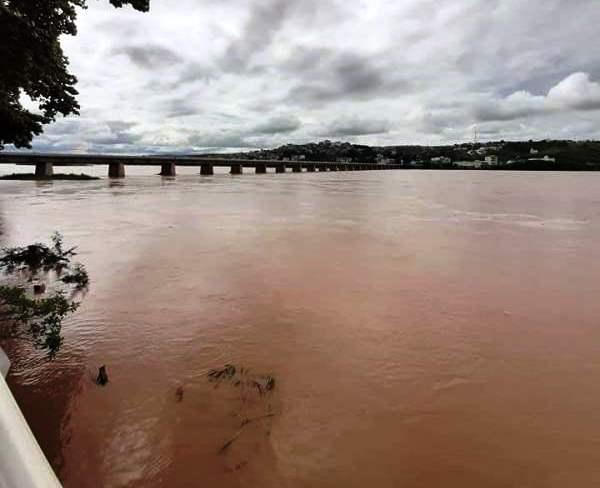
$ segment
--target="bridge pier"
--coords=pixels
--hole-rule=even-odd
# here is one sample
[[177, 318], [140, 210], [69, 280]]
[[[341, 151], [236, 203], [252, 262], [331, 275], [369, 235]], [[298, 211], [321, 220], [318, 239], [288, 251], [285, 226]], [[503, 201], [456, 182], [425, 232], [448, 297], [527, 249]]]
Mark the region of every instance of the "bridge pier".
[[53, 165], [52, 163], [42, 162], [37, 162], [36, 165], [35, 172], [35, 176], [39, 178], [51, 178], [53, 175]]
[[286, 171], [286, 165], [282, 163], [283, 164], [280, 164], [276, 165], [275, 169], [276, 173], [285, 173]]
[[214, 170], [213, 165], [208, 163], [205, 163], [201, 165], [200, 174], [206, 176], [212, 175], [214, 174]]
[[307, 172], [315, 172], [316, 170], [316, 166], [313, 164], [307, 164], [306, 166]]
[[176, 168], [175, 163], [163, 163], [161, 166], [161, 170], [160, 175], [163, 176], [173, 177], [176, 176]]
[[109, 179], [110, 178], [121, 178], [125, 177], [125, 167], [123, 163], [117, 163], [109, 163], [108, 172]]
[[302, 171], [302, 166], [299, 164], [297, 164], [292, 167], [292, 172], [295, 173], [301, 173]]
[[258, 174], [263, 174], [267, 173], [266, 165], [263, 163], [257, 163], [255, 167], [255, 173]]
[[233, 175], [239, 175], [243, 174], [243, 168], [242, 164], [233, 164], [231, 165], [230, 174]]

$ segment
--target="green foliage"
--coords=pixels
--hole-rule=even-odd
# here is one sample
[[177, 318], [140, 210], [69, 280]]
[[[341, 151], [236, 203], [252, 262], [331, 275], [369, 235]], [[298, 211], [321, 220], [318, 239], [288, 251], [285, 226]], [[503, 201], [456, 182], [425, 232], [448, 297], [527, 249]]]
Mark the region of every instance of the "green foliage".
[[[76, 99], [77, 92], [75, 86], [77, 78], [68, 72], [68, 59], [64, 56], [59, 39], [61, 35], [76, 35], [76, 7], [86, 8], [86, 0], [0, 0], [0, 58], [2, 62], [0, 73], [0, 148], [5, 144], [13, 144], [17, 147], [29, 147], [33, 137], [42, 133], [42, 125], [54, 121], [58, 114], [66, 115], [79, 113], [79, 105]], [[149, 10], [149, 0], [109, 0], [116, 8], [130, 3], [136, 10], [145, 11]], [[23, 93], [39, 104], [39, 113], [35, 113], [23, 107], [21, 100]]]
[[3, 254], [0, 258], [0, 269], [4, 268], [9, 273], [13, 273], [16, 271], [23, 272], [34, 275], [41, 271], [45, 272], [54, 271], [60, 273], [70, 264], [70, 258], [76, 255], [75, 248], [63, 249], [63, 238], [59, 233], [55, 233], [51, 238], [53, 244], [51, 248], [42, 243], [38, 243], [22, 247], [7, 248], [3, 249]]
[[58, 351], [62, 343], [61, 328], [64, 318], [79, 308], [79, 303], [69, 300], [62, 291], [56, 292], [49, 297], [36, 299], [28, 297], [25, 289], [17, 286], [1, 286], [0, 287], [0, 318], [5, 325], [4, 335], [19, 337], [22, 326], [26, 327], [27, 332], [31, 335], [36, 345], [43, 349], [47, 349], [50, 355], [54, 356]]
[[89, 282], [89, 276], [86, 270], [82, 264], [78, 263], [73, 266], [72, 271], [61, 278], [61, 282], [68, 284], [74, 285], [78, 289], [82, 289], [88, 286]]
[[[26, 337], [32, 338], [36, 346], [48, 350], [50, 356], [54, 358], [62, 343], [61, 329], [63, 320], [70, 314], [77, 310], [80, 304], [65, 292], [69, 289], [74, 292], [84, 290], [89, 284], [89, 276], [83, 265], [71, 262], [71, 258], [76, 255], [75, 248], [65, 248], [61, 234], [55, 233], [51, 238], [52, 246], [38, 243], [23, 247], [5, 248], [0, 256], [0, 267], [5, 273], [10, 284], [0, 285], [0, 336], [21, 338]], [[35, 279], [50, 281], [54, 277], [53, 290], [46, 296], [39, 298], [32, 296], [23, 283], [29, 283]], [[15, 280], [21, 282], [17, 285], [13, 284]]]

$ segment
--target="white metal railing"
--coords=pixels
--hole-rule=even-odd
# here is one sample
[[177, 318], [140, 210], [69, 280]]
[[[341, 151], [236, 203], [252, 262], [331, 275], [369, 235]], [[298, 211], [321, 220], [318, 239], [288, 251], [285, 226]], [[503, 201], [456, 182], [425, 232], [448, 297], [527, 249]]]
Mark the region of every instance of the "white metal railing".
[[10, 362], [0, 347], [0, 488], [61, 488], [60, 484], [31, 431], [25, 419], [5, 381], [5, 376], [9, 370]]

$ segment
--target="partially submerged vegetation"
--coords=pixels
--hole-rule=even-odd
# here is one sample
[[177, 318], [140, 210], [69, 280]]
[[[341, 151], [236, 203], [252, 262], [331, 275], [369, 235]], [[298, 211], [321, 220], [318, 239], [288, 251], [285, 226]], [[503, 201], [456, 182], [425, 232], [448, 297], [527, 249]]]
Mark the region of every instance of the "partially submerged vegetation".
[[275, 378], [269, 375], [257, 375], [251, 374], [249, 369], [242, 367], [238, 369], [233, 364], [226, 364], [222, 369], [211, 369], [207, 374], [209, 381], [216, 382], [229, 381], [236, 387], [244, 386], [247, 387], [256, 388], [260, 395], [263, 395], [271, 391], [275, 388]]
[[52, 245], [38, 243], [22, 247], [4, 248], [0, 254], [0, 269], [4, 274], [3, 282], [0, 286], [0, 337], [31, 339], [36, 347], [48, 350], [49, 356], [54, 357], [61, 345], [63, 339], [61, 333], [63, 320], [70, 314], [76, 311], [80, 304], [76, 299], [77, 293], [86, 289], [89, 284], [89, 276], [83, 264], [72, 262], [76, 248], [64, 248], [61, 234], [56, 233], [51, 237]]
[[[275, 388], [275, 377], [268, 375], [251, 373], [250, 369], [236, 366], [232, 364], [226, 364], [223, 368], [211, 369], [207, 375], [209, 381], [215, 384], [215, 388], [225, 383], [239, 389], [240, 397], [239, 411], [235, 413], [240, 420], [239, 428], [218, 450], [218, 454], [224, 454], [234, 442], [238, 439], [249, 424], [270, 419], [276, 415], [272, 410], [272, 406], [269, 397]], [[249, 410], [252, 405], [254, 415], [250, 415]], [[183, 396], [183, 391], [181, 391], [181, 399]]]
[[78, 174], [71, 173], [69, 174], [60, 174], [58, 173], [51, 176], [46, 176], [42, 177], [31, 173], [12, 173], [14, 174], [0, 176], [0, 180], [16, 180], [20, 181], [41, 180], [71, 180], [80, 181], [99, 180], [99, 177], [83, 174], [84, 173]]

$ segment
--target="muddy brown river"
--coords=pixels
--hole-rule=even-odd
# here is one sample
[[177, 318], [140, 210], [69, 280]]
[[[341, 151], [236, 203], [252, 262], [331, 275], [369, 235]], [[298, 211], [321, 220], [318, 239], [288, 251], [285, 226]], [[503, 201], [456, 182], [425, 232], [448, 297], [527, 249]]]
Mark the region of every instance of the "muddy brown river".
[[[46, 239], [56, 229], [78, 248], [92, 281], [81, 308], [64, 325], [64, 345], [54, 361], [23, 343], [2, 343], [14, 363], [8, 381], [40, 444], [66, 487], [334, 487], [555, 488], [600, 486], [600, 174], [405, 171], [199, 177], [194, 170], [181, 170], [174, 180], [151, 175], [153, 170], [140, 170], [119, 181], [65, 182], [0, 182], [0, 244], [15, 245]], [[273, 376], [276, 388], [266, 393], [229, 381], [209, 382], [206, 373], [229, 363], [249, 371], [248, 376]], [[99, 365], [106, 364], [111, 382], [103, 389], [92, 381]]]

